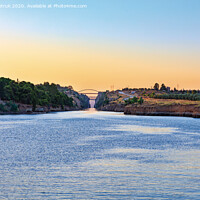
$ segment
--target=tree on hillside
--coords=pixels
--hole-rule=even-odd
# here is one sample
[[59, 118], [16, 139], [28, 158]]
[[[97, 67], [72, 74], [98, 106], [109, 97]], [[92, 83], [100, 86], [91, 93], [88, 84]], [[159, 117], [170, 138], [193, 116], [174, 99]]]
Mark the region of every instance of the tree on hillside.
[[163, 90], [166, 91], [166, 87], [164, 83], [161, 85], [161, 86], [160, 90], [163, 91]]
[[160, 84], [156, 83], [155, 82], [154, 89], [158, 91], [159, 89], [159, 85]]
[[0, 80], [0, 98], [4, 100], [5, 98], [6, 100], [5, 87], [5, 86], [9, 85], [9, 84], [11, 80], [12, 79], [1, 77]]
[[[1, 77], [0, 80], [0, 99], [9, 101], [11, 100], [15, 102], [21, 103], [28, 104], [33, 106], [33, 111], [34, 111], [37, 105], [46, 106], [60, 107], [64, 108], [64, 106], [68, 106], [72, 107], [73, 105], [73, 99], [65, 94], [59, 91], [56, 84], [52, 83], [51, 85], [47, 82], [43, 83], [45, 84], [35, 85], [29, 82], [21, 81], [23, 82], [17, 82], [13, 80]], [[14, 106], [12, 110], [16, 110]]]
[[139, 104], [143, 104], [144, 100], [141, 96], [140, 99], [138, 101]]

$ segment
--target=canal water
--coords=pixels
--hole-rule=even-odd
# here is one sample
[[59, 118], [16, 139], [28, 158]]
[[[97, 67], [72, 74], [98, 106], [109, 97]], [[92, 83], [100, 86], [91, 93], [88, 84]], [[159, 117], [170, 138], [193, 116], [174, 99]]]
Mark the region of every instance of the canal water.
[[37, 115], [14, 115], [0, 116], [0, 199], [121, 199], [200, 199], [200, 120], [191, 118], [171, 117], [127, 116], [122, 113], [104, 112], [97, 112], [93, 109], [86, 111], [63, 112]]

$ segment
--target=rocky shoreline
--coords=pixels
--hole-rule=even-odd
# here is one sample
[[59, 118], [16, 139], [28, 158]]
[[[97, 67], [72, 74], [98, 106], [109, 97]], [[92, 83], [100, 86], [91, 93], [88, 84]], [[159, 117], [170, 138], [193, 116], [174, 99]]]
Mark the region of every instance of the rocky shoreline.
[[86, 109], [87, 108], [77, 109], [79, 108], [74, 108], [72, 109], [67, 109], [63, 110], [59, 109], [47, 111], [46, 110], [44, 111], [34, 111], [36, 112], [32, 111], [24, 111], [10, 112], [12, 111], [4, 112], [0, 112], [0, 115], [30, 115], [41, 114], [45, 114], [59, 112], [63, 112], [78, 111], [82, 111]]
[[83, 109], [78, 109], [75, 108], [71, 109], [67, 109], [63, 110], [59, 109], [47, 111], [46, 110], [44, 111], [34, 111], [36, 112], [32, 111], [28, 112], [24, 111], [12, 112], [8, 111], [10, 112], [0, 112], [0, 115], [28, 115], [41, 114], [45, 114], [57, 112], [63, 112], [74, 111], [85, 110]]
[[200, 118], [200, 107], [193, 105], [148, 105], [129, 105], [125, 106], [124, 104], [108, 104], [108, 105], [101, 107], [97, 110], [105, 111], [122, 112], [127, 115], [134, 115], [153, 116], [176, 116], [187, 117]]
[[125, 107], [124, 112], [124, 114], [135, 115], [141, 115], [158, 116], [176, 116], [187, 117], [200, 118], [200, 108], [193, 105], [168, 105], [150, 106], [142, 106], [137, 105], [133, 106], [129, 106]]
[[103, 111], [107, 111], [120, 112], [124, 112], [125, 108], [125, 105], [123, 104], [109, 104], [104, 106], [103, 106], [97, 109], [98, 110]]
[[31, 105], [30, 105], [18, 103], [19, 104], [16, 104], [18, 109], [17, 111], [13, 111], [9, 110], [5, 111], [0, 111], [0, 115], [12, 115], [29, 114], [27, 115], [34, 114], [44, 114], [56, 112], [74, 111], [80, 110], [84, 110], [86, 108], [76, 107], [78, 106], [74, 107], [64, 106], [63, 108], [60, 106], [55, 108], [51, 106], [50, 107], [44, 106], [37, 106], [33, 112], [33, 109]]

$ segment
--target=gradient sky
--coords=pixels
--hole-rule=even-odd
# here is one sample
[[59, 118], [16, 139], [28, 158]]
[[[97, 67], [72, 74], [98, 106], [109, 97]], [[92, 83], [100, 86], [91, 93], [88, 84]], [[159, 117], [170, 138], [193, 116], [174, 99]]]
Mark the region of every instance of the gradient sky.
[[13, 1], [7, 0], [0, 0], [0, 4], [7, 3], [32, 3], [36, 4], [40, 3], [75, 4], [88, 4], [88, 9], [0, 9], [0, 76], [40, 83], [46, 81], [58, 83], [62, 85], [71, 85], [77, 90], [88, 88], [93, 88], [99, 90], [110, 89], [110, 85], [114, 85], [115, 89], [126, 87], [149, 87], [153, 86], [155, 82], [164, 83], [172, 87], [179, 85], [179, 89], [185, 88], [200, 89], [200, 0], [69, 0], [17, 0]]

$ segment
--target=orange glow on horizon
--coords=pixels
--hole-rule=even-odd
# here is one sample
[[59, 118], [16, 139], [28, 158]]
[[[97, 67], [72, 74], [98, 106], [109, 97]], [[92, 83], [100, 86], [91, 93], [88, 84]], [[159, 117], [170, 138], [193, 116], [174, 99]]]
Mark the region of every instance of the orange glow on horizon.
[[171, 51], [156, 49], [151, 49], [136, 46], [131, 48], [122, 46], [110, 46], [106, 44], [79, 43], [75, 43], [68, 41], [61, 42], [55, 41], [49, 41], [31, 40], [27, 38], [13, 40], [4, 38], [1, 42], [0, 76], [8, 77], [12, 79], [16, 79], [28, 81], [35, 83], [41, 83], [45, 81], [57, 83], [61, 85], [72, 85], [76, 91], [86, 88], [93, 88], [99, 90], [103, 90], [110, 89], [110, 85], [114, 85], [116, 90], [126, 87], [145, 87], [150, 88], [156, 82], [165, 84], [173, 88], [179, 84], [179, 89], [199, 89], [200, 83], [199, 79], [200, 69], [200, 59], [196, 55], [181, 51], [169, 52]]

